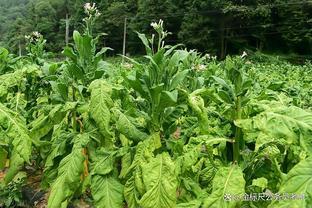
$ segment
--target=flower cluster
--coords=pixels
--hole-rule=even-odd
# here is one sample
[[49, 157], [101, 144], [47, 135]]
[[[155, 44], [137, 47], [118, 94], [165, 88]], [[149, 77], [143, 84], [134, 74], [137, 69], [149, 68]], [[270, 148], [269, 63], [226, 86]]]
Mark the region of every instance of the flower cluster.
[[202, 64], [196, 64], [198, 65], [193, 65], [191, 68], [192, 70], [197, 71], [205, 71], [207, 67], [206, 65]]
[[207, 60], [213, 60], [213, 61], [217, 59], [217, 56], [212, 56], [209, 54], [205, 54], [206, 61]]
[[154, 22], [153, 22], [150, 24], [157, 33], [163, 38], [164, 38], [170, 34], [169, 32], [165, 31], [164, 32], [163, 21], [161, 18], [158, 23]]
[[28, 42], [33, 43], [38, 42], [44, 37], [37, 31], [32, 32], [30, 35], [25, 35], [25, 38]]
[[95, 4], [96, 3], [86, 3], [84, 6], [85, 15], [86, 14], [90, 17], [88, 18], [92, 17], [90, 16], [99, 17], [101, 14], [97, 8]]
[[161, 18], [158, 23], [154, 22], [151, 23], [151, 25], [156, 31], [160, 29], [161, 28], [163, 28], [163, 21]]

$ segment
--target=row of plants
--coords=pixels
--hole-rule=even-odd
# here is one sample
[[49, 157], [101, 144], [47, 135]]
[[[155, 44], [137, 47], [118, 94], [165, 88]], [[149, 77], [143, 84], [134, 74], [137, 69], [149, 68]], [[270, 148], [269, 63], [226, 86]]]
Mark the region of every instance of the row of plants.
[[[29, 35], [28, 56], [16, 58], [5, 49], [0, 49], [0, 134], [0, 168], [1, 172], [0, 201], [5, 207], [24, 206], [36, 206], [39, 199], [33, 197], [25, 202], [23, 191], [27, 186], [37, 190], [42, 198], [47, 198], [47, 207], [56, 208], [73, 206], [77, 198], [92, 207], [131, 207], [135, 208], [174, 207], [308, 207], [312, 202], [312, 158], [312, 126], [311, 97], [312, 65], [296, 66], [283, 62], [277, 64], [256, 62], [247, 56], [229, 57], [220, 62], [208, 55], [202, 55], [193, 50], [183, 49], [183, 45], [169, 46], [164, 41], [169, 34], [163, 27], [163, 22], [151, 23], [156, 33], [150, 37], [137, 33], [146, 49], [145, 61], [138, 61], [125, 56], [127, 63], [113, 65], [103, 60], [103, 56], [109, 48], [97, 49], [98, 37], [92, 37], [92, 27], [99, 14], [95, 6], [88, 3], [85, 7], [85, 29], [82, 33], [75, 31], [73, 35], [73, 44], [63, 49], [64, 61], [50, 61], [44, 49], [45, 41], [39, 33]], [[264, 199], [252, 198], [253, 194], [262, 195]], [[39, 187], [33, 182], [38, 178]]]

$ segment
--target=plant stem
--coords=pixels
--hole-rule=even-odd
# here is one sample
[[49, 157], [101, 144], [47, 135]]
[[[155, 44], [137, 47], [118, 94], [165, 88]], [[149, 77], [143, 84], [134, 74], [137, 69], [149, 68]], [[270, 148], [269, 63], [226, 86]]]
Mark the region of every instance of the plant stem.
[[[72, 126], [75, 133], [77, 129], [77, 127], [76, 114], [76, 110], [74, 109], [72, 113]], [[74, 103], [76, 100], [75, 94], [76, 92], [74, 86], [72, 86], [72, 90], [73, 96], [72, 95], [73, 101]]]
[[[233, 162], [239, 162], [240, 156], [240, 144], [241, 132], [241, 128], [240, 128], [236, 126], [235, 129], [235, 135], [233, 147]], [[236, 105], [236, 114], [235, 119], [241, 119], [242, 110], [241, 107], [241, 99], [239, 95], [236, 100], [235, 107]]]

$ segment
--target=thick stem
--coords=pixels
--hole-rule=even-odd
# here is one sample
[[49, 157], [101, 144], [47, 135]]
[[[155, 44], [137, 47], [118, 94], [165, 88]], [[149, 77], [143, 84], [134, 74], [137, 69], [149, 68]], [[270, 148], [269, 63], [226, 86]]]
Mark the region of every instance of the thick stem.
[[89, 175], [88, 164], [88, 157], [87, 148], [83, 148], [82, 151], [83, 156], [84, 154], [85, 159], [84, 163], [82, 164], [84, 164], [83, 177], [85, 178]]
[[[236, 126], [235, 131], [235, 137], [233, 147], [233, 161], [239, 162], [240, 156], [240, 144], [241, 132], [242, 134], [241, 128], [240, 128]], [[239, 95], [236, 100], [236, 115], [235, 119], [241, 119], [242, 110], [241, 107], [241, 99]]]

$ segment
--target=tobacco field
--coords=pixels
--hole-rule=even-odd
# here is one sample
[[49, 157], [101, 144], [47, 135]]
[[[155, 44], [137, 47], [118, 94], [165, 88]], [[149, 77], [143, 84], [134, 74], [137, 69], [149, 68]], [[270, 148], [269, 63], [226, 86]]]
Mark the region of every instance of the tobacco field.
[[218, 61], [213, 57], [190, 50], [184, 49], [183, 45], [167, 46], [165, 38], [169, 34], [163, 27], [163, 22], [151, 23], [155, 35], [137, 33], [147, 53], [138, 59], [124, 57], [124, 63], [111, 63], [105, 59], [105, 52], [111, 48], [97, 48], [99, 38], [92, 34], [92, 25], [99, 13], [92, 7], [84, 21], [85, 30], [73, 32], [73, 42], [62, 51], [64, 59], [50, 59], [45, 49], [46, 42], [41, 34], [35, 32], [26, 37], [28, 54], [21, 57], [10, 54], [8, 49], [0, 48], [0, 203], [2, 207], [37, 207], [60, 208], [70, 207], [129, 208], [223, 208], [246, 207], [277, 208], [282, 207], [301, 208], [312, 207], [312, 66], [310, 62], [298, 65], [276, 58], [257, 55], [228, 56], [224, 61]]

